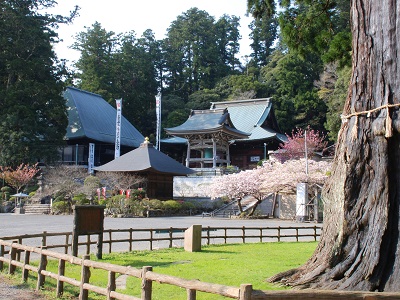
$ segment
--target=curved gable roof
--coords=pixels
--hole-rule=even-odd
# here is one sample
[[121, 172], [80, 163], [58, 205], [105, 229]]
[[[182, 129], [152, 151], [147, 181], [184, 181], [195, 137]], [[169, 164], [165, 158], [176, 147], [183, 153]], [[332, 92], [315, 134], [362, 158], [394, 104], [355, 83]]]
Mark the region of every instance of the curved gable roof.
[[223, 131], [237, 138], [247, 138], [249, 133], [239, 130], [234, 126], [231, 120], [229, 112], [226, 111], [226, 109], [215, 109], [213, 110], [192, 110], [192, 111], [188, 119], [182, 124], [176, 127], [170, 128], [165, 129], [167, 133], [172, 135], [183, 136], [189, 134], [195, 134], [208, 133], [220, 131]]
[[[69, 122], [68, 124], [66, 138], [70, 140], [72, 139], [87, 138], [106, 143], [115, 143], [116, 123], [116, 109], [109, 104], [99, 95], [71, 87], [68, 87], [63, 95], [67, 103], [68, 116]], [[122, 115], [121, 130], [121, 145], [138, 148], [145, 137]]]

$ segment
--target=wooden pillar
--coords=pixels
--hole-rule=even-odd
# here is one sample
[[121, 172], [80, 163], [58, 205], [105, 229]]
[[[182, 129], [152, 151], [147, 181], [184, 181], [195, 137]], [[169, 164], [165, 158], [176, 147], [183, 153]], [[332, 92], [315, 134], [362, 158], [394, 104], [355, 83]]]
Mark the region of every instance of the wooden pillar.
[[212, 139], [213, 147], [213, 167], [215, 170], [216, 166], [216, 161], [217, 157], [216, 157], [217, 155], [216, 142], [214, 138]]
[[230, 166], [231, 163], [230, 158], [229, 141], [226, 141], [226, 154], [227, 166]]

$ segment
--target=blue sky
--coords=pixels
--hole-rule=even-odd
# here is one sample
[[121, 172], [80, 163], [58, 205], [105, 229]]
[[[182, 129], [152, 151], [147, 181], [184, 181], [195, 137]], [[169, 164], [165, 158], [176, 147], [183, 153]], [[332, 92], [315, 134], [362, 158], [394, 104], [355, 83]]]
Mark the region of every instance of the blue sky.
[[62, 25], [58, 30], [59, 35], [63, 42], [56, 45], [56, 51], [59, 58], [67, 59], [71, 63], [79, 58], [79, 53], [74, 50], [67, 48], [73, 43], [75, 34], [85, 30], [85, 26], [89, 27], [97, 21], [108, 31], [113, 31], [117, 33], [122, 33], [134, 30], [138, 38], [147, 29], [151, 29], [155, 34], [157, 39], [163, 39], [169, 26], [178, 16], [192, 7], [196, 7], [207, 12], [217, 20], [223, 14], [239, 16], [241, 20], [240, 32], [242, 37], [240, 51], [240, 56], [249, 55], [251, 51], [249, 46], [250, 42], [248, 36], [250, 32], [248, 26], [252, 19], [246, 16], [246, 0], [153, 0], [149, 1], [137, 0], [114, 0], [110, 1], [98, 0], [58, 0], [58, 6], [49, 12], [66, 15], [77, 3], [81, 8], [79, 15], [71, 25]]

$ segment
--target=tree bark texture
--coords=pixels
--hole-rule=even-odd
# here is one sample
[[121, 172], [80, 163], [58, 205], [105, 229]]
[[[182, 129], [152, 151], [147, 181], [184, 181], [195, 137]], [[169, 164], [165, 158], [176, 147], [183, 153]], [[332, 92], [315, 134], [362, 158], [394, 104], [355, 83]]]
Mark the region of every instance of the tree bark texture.
[[[338, 138], [332, 174], [324, 188], [323, 195], [325, 206], [323, 232], [320, 242], [315, 252], [308, 262], [297, 270], [276, 275], [272, 280], [281, 280], [292, 286], [331, 289], [382, 291], [400, 291], [399, 203], [400, 199], [400, 117], [400, 107], [378, 108], [387, 104], [398, 104], [400, 95], [400, 49], [400, 0], [352, 0], [351, 7], [353, 62], [352, 75], [347, 100], [343, 111], [344, 119]], [[389, 136], [392, 128], [393, 134]], [[367, 112], [379, 108], [372, 112]]]

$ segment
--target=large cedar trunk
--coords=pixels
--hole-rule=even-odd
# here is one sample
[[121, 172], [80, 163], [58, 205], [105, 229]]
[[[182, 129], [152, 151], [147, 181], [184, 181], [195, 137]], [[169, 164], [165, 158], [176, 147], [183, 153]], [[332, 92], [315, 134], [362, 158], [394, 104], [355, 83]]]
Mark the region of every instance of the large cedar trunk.
[[[317, 249], [309, 261], [303, 266], [296, 270], [275, 276], [273, 280], [277, 281], [282, 280], [293, 286], [329, 289], [366, 290], [375, 291], [400, 291], [399, 203], [400, 199], [400, 143], [399, 134], [400, 128], [399, 107], [379, 108], [388, 104], [398, 104], [400, 93], [400, 48], [400, 18], [396, 18], [400, 12], [400, 0], [353, 0], [351, 5], [353, 44], [353, 70], [348, 96], [343, 113], [345, 120], [339, 133], [335, 159], [331, 177], [324, 188], [323, 195], [325, 206], [323, 233]], [[375, 112], [366, 113], [376, 108]]]

